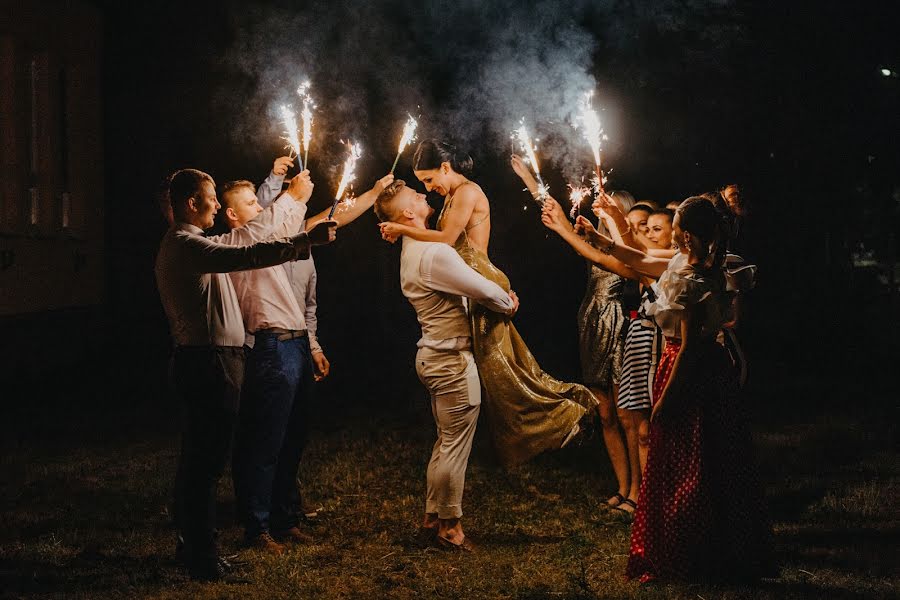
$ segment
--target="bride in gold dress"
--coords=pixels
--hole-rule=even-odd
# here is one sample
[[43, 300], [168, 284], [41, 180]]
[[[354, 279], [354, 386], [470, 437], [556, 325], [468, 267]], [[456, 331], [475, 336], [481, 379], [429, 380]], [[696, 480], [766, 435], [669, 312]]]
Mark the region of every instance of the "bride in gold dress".
[[[542, 370], [510, 320], [470, 303], [470, 319], [475, 359], [486, 397], [483, 407], [500, 462], [507, 468], [523, 463], [543, 451], [560, 448], [571, 440], [579, 430], [579, 421], [595, 409], [597, 400], [588, 389], [580, 385], [558, 381]], [[427, 189], [446, 197], [435, 230], [422, 230], [391, 222], [380, 223], [382, 237], [392, 242], [404, 235], [423, 241], [443, 242], [452, 245], [469, 266], [507, 291], [511, 289], [508, 278], [490, 260], [487, 254], [490, 235], [490, 205], [481, 188], [466, 176], [472, 169], [472, 159], [450, 144], [434, 140], [426, 140], [419, 145], [414, 156], [414, 173]]]

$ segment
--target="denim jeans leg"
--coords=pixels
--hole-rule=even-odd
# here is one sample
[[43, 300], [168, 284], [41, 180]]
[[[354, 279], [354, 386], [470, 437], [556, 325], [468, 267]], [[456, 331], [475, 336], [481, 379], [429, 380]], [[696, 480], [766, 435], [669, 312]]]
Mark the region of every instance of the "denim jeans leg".
[[243, 508], [241, 518], [247, 537], [253, 537], [270, 529], [272, 490], [278, 459], [299, 379], [298, 359], [299, 349], [298, 340], [278, 341], [274, 334], [257, 334], [247, 362], [246, 378], [241, 410], [238, 447], [241, 455], [234, 460], [241, 472], [237, 478], [241, 495], [237, 505]]
[[314, 379], [312, 362], [308, 339], [302, 337], [299, 341], [299, 352], [297, 358], [299, 370], [299, 383], [296, 390], [283, 444], [280, 451], [272, 491], [272, 509], [271, 518], [273, 528], [283, 530], [297, 525], [302, 511], [300, 492], [297, 479], [300, 462], [308, 438], [311, 396]]

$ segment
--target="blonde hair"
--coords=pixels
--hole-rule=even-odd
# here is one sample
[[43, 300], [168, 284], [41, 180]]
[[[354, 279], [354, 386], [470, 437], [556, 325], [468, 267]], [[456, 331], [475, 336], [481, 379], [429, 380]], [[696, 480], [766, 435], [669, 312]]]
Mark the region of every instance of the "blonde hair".
[[391, 183], [378, 195], [374, 205], [374, 211], [377, 217], [381, 222], [393, 220], [396, 216], [396, 211], [394, 210], [393, 201], [396, 196], [406, 185], [404, 180], [400, 179], [396, 179]]

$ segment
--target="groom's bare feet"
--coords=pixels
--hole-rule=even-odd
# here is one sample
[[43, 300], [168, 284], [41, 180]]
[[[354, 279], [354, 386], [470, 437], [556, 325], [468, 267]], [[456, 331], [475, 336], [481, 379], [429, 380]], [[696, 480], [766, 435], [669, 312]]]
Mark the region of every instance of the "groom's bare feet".
[[444, 548], [461, 550], [470, 552], [474, 550], [474, 546], [464, 534], [460, 519], [440, 519], [439, 524], [440, 524], [436, 539], [437, 543]]

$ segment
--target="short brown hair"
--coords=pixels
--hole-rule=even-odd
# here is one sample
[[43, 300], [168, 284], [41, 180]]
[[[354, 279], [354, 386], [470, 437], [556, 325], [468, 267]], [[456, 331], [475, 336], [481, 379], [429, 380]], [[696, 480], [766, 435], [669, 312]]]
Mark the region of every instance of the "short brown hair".
[[181, 169], [170, 175], [168, 179], [167, 192], [168, 200], [172, 208], [175, 215], [183, 215], [185, 206], [190, 198], [195, 197], [199, 194], [203, 183], [208, 182], [215, 185], [211, 176], [204, 172], [194, 169]]
[[392, 203], [397, 194], [406, 186], [405, 181], [401, 179], [395, 179], [392, 183], [387, 186], [379, 195], [376, 200], [374, 206], [374, 211], [379, 220], [383, 222], [393, 220], [396, 216]]
[[256, 187], [254, 183], [248, 180], [237, 180], [233, 181], [229, 181], [221, 185], [219, 191], [218, 195], [220, 203], [226, 207], [230, 206], [227, 197], [229, 193], [238, 189], [245, 188], [250, 189], [254, 194], [256, 191]]

